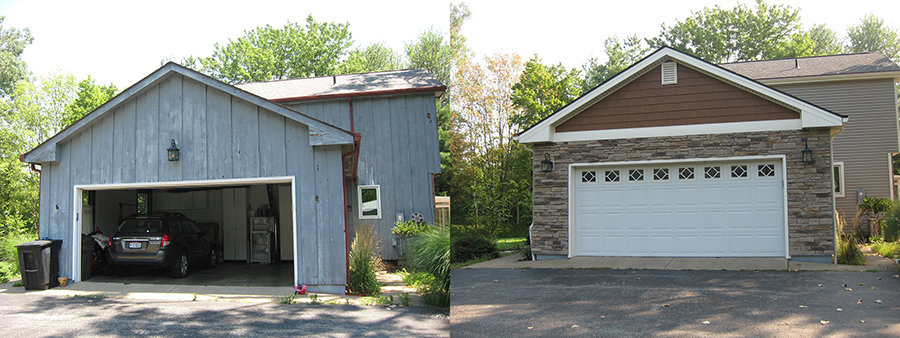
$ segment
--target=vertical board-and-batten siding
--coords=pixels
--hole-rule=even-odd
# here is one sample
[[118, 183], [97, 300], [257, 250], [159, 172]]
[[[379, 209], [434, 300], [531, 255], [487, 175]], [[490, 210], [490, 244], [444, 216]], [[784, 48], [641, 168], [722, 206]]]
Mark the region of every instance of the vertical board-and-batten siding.
[[856, 211], [857, 198], [856, 194], [858, 189], [865, 189], [866, 195], [884, 198], [891, 198], [891, 167], [888, 157], [890, 153], [898, 152], [898, 122], [896, 114], [896, 89], [892, 79], [840, 81], [807, 84], [773, 85], [773, 87], [837, 113], [849, 116], [849, 120], [833, 141], [833, 161], [844, 163], [845, 189], [845, 197], [836, 197], [836, 207], [845, 215], [853, 216]]
[[[57, 145], [57, 161], [43, 164], [41, 206], [41, 237], [63, 239], [61, 262], [62, 275], [72, 277], [71, 256], [73, 185], [166, 182], [283, 176], [295, 176], [297, 223], [296, 246], [303, 255], [297, 277], [302, 284], [319, 285], [344, 285], [346, 277], [345, 270], [341, 192], [341, 148], [336, 146], [318, 147], [314, 149], [310, 144], [308, 127], [199, 82], [174, 74], [146, 88], [77, 133]], [[166, 161], [166, 151], [172, 139], [176, 140], [181, 156], [180, 162]], [[317, 185], [321, 181], [329, 181], [332, 186]], [[337, 202], [316, 203], [323, 199]], [[319, 256], [331, 257], [327, 261]], [[325, 268], [318, 264], [331, 264]]]
[[[353, 130], [361, 135], [357, 181], [348, 183], [345, 193], [350, 210], [348, 214], [351, 236], [360, 224], [372, 224], [382, 239], [382, 253], [385, 259], [392, 260], [398, 258], [399, 251], [393, 245], [391, 229], [394, 225], [397, 213], [402, 213], [407, 220], [413, 212], [421, 212], [427, 222], [434, 222], [433, 205], [432, 174], [440, 173], [440, 161], [437, 130], [435, 99], [433, 93], [398, 95], [353, 98]], [[344, 129], [350, 130], [350, 105], [348, 99], [289, 103], [291, 108]], [[380, 185], [382, 219], [359, 219], [358, 211], [357, 185]]]

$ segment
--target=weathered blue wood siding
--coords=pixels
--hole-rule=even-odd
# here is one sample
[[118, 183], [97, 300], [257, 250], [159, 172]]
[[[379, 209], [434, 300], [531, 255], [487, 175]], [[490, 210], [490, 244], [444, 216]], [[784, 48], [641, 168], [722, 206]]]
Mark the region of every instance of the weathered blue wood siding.
[[[347, 201], [351, 209], [347, 214], [352, 235], [360, 224], [372, 224], [381, 237], [384, 259], [392, 260], [398, 258], [399, 251], [394, 245], [394, 236], [390, 233], [399, 212], [406, 220], [415, 212], [421, 213], [427, 222], [434, 222], [432, 175], [440, 172], [440, 160], [437, 129], [435, 99], [432, 93], [353, 98], [353, 131], [361, 134], [357, 182], [348, 181], [346, 192]], [[293, 103], [288, 106], [313, 117], [350, 131], [350, 99], [331, 100]], [[357, 185], [380, 185], [382, 219], [358, 219]]]
[[[71, 249], [74, 185], [167, 182], [187, 180], [201, 180], [287, 176], [295, 176], [296, 248], [299, 253], [298, 280], [301, 284], [341, 286], [346, 283], [346, 275], [341, 166], [341, 148], [337, 146], [310, 146], [309, 127], [179, 74], [172, 74], [138, 93], [58, 144], [56, 161], [44, 163], [41, 184], [41, 219], [40, 236], [64, 240], [60, 259], [62, 276], [73, 277]], [[176, 140], [181, 153], [181, 161], [167, 162], [166, 151], [172, 139]]]

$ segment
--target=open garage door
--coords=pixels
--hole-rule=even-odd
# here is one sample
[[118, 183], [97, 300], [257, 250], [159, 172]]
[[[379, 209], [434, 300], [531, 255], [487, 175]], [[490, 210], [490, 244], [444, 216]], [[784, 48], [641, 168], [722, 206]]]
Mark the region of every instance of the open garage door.
[[715, 257], [786, 257], [786, 239], [785, 188], [783, 162], [781, 158], [765, 159], [736, 159], [712, 162], [668, 162], [653, 164], [646, 163], [574, 166], [570, 172], [575, 195], [570, 208], [572, 256]]
[[[293, 182], [292, 178], [265, 178], [261, 179], [175, 182], [153, 184], [97, 185], [76, 187], [76, 197], [80, 197], [79, 216], [75, 223], [76, 233], [81, 236], [99, 232], [106, 236], [112, 236], [121, 222], [135, 215], [181, 214], [196, 224], [206, 237], [215, 242], [220, 263], [211, 269], [202, 264], [193, 266], [187, 278], [170, 281], [177, 284], [286, 286], [294, 284], [295, 267]], [[90, 255], [90, 247], [76, 248], [76, 280], [109, 281], [114, 282], [122, 278], [106, 275], [96, 269], [98, 258], [90, 265], [83, 255]], [[171, 277], [162, 270], [143, 267], [128, 270], [128, 281], [135, 282], [166, 283]], [[83, 246], [92, 245], [90, 239], [81, 239]]]

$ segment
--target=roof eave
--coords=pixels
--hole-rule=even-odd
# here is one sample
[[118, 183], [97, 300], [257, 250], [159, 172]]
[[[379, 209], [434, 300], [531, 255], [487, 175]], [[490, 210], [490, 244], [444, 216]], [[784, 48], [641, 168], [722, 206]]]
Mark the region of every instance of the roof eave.
[[341, 93], [333, 94], [312, 95], [280, 98], [272, 98], [268, 100], [279, 103], [285, 103], [303, 101], [322, 100], [337, 99], [355, 97], [380, 96], [406, 94], [434, 92], [436, 97], [438, 97], [446, 91], [446, 86], [432, 86], [428, 87], [408, 88], [400, 89], [384, 90], [360, 92]]
[[887, 72], [873, 72], [863, 73], [841, 74], [834, 74], [816, 75], [792, 77], [764, 78], [754, 79], [759, 82], [768, 85], [793, 84], [811, 83], [840, 81], [861, 80], [884, 79], [891, 79], [900, 82], [900, 71], [889, 71]]

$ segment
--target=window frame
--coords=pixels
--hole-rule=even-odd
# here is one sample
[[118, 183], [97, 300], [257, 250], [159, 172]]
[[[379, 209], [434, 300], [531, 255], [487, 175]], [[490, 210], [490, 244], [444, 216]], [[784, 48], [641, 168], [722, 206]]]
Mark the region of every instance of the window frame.
[[[835, 197], [845, 197], [846, 193], [845, 191], [846, 187], [845, 176], [845, 169], [844, 162], [833, 162], [832, 168], [832, 172], [834, 176], [834, 169], [838, 169], [839, 173], [838, 177], [834, 177], [833, 178], [832, 183], [834, 180], [836, 178], [838, 179], [837, 185], [833, 185], [833, 192]], [[840, 192], [834, 191], [839, 188]]]
[[[357, 185], [358, 207], [358, 215], [359, 219], [382, 219], [382, 212], [380, 190], [380, 185]], [[377, 215], [363, 215], [363, 204], [362, 193], [364, 189], [375, 189], [376, 195], [376, 207]]]

